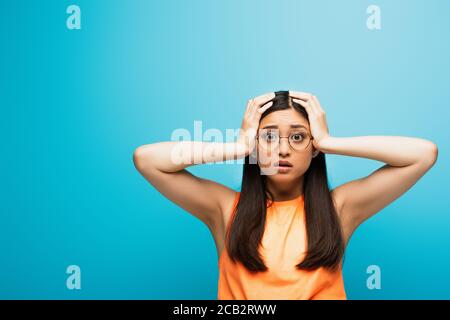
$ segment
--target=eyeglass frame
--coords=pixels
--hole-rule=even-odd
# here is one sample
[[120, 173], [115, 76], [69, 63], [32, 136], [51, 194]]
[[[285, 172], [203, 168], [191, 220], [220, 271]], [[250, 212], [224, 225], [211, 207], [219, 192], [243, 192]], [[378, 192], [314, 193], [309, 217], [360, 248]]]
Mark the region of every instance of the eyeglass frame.
[[[296, 151], [302, 151], [307, 149], [313, 139], [314, 139], [312, 135], [308, 133], [307, 134], [307, 135], [310, 139], [307, 145], [302, 149], [296, 149], [292, 146], [290, 141], [289, 138], [293, 135], [285, 136], [278, 136], [278, 145], [277, 145], [279, 148], [280, 144], [281, 138], [288, 138], [288, 143], [290, 147], [291, 148]], [[258, 141], [259, 144], [259, 132], [256, 136], [256, 138]]]

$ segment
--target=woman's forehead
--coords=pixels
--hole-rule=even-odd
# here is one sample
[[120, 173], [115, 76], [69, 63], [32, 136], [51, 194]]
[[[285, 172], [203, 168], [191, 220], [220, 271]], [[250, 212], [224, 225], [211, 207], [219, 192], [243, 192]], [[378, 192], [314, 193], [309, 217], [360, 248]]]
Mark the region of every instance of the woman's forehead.
[[260, 128], [267, 126], [272, 126], [270, 127], [276, 126], [281, 129], [282, 127], [289, 128], [293, 126], [296, 127], [299, 125], [305, 127], [309, 130], [309, 124], [307, 120], [301, 115], [296, 111], [292, 109], [288, 109], [284, 110], [279, 110], [271, 113], [266, 116], [261, 120], [260, 124]]

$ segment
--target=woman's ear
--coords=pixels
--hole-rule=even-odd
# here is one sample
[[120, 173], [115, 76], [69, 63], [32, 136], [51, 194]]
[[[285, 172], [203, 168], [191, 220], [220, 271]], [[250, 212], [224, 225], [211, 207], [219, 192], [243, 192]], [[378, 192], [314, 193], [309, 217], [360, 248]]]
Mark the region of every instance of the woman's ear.
[[318, 155], [320, 151], [314, 148], [314, 150], [312, 156], [313, 158], [317, 156]]

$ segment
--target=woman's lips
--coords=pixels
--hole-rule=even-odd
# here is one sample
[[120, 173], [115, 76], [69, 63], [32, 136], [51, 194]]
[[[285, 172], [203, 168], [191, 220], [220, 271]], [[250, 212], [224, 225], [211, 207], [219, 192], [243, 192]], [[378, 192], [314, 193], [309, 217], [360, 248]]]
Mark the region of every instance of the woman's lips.
[[284, 166], [288, 167], [292, 167], [293, 165], [292, 163], [286, 160], [280, 160], [276, 162], [275, 161], [275, 166], [278, 166], [276, 167], [280, 166], [280, 167]]
[[280, 160], [275, 163], [275, 167], [279, 173], [285, 173], [289, 171], [293, 167], [292, 163], [286, 160]]
[[289, 172], [292, 168], [293, 167], [285, 166], [277, 166], [275, 167], [279, 173], [285, 173]]

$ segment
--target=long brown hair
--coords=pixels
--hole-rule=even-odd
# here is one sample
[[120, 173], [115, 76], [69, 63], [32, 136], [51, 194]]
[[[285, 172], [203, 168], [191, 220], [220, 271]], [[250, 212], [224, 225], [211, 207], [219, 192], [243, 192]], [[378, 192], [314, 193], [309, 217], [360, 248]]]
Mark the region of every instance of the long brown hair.
[[[345, 248], [340, 222], [329, 189], [326, 166], [325, 155], [321, 152], [312, 159], [310, 166], [304, 175], [303, 183], [307, 238], [308, 244], [306, 257], [296, 265], [296, 269], [312, 270], [323, 267], [333, 270], [339, 266], [344, 254]], [[241, 190], [228, 237], [226, 243], [230, 258], [234, 261], [238, 260], [251, 272], [268, 271], [258, 251], [263, 236], [266, 217], [266, 206], [267, 200], [274, 200], [266, 187], [266, 176], [262, 175], [258, 164], [250, 161], [250, 155], [245, 157]], [[287, 91], [277, 91], [273, 100], [273, 105], [262, 114], [261, 119], [275, 111], [293, 108], [308, 120], [308, 114], [302, 106], [292, 101]]]

